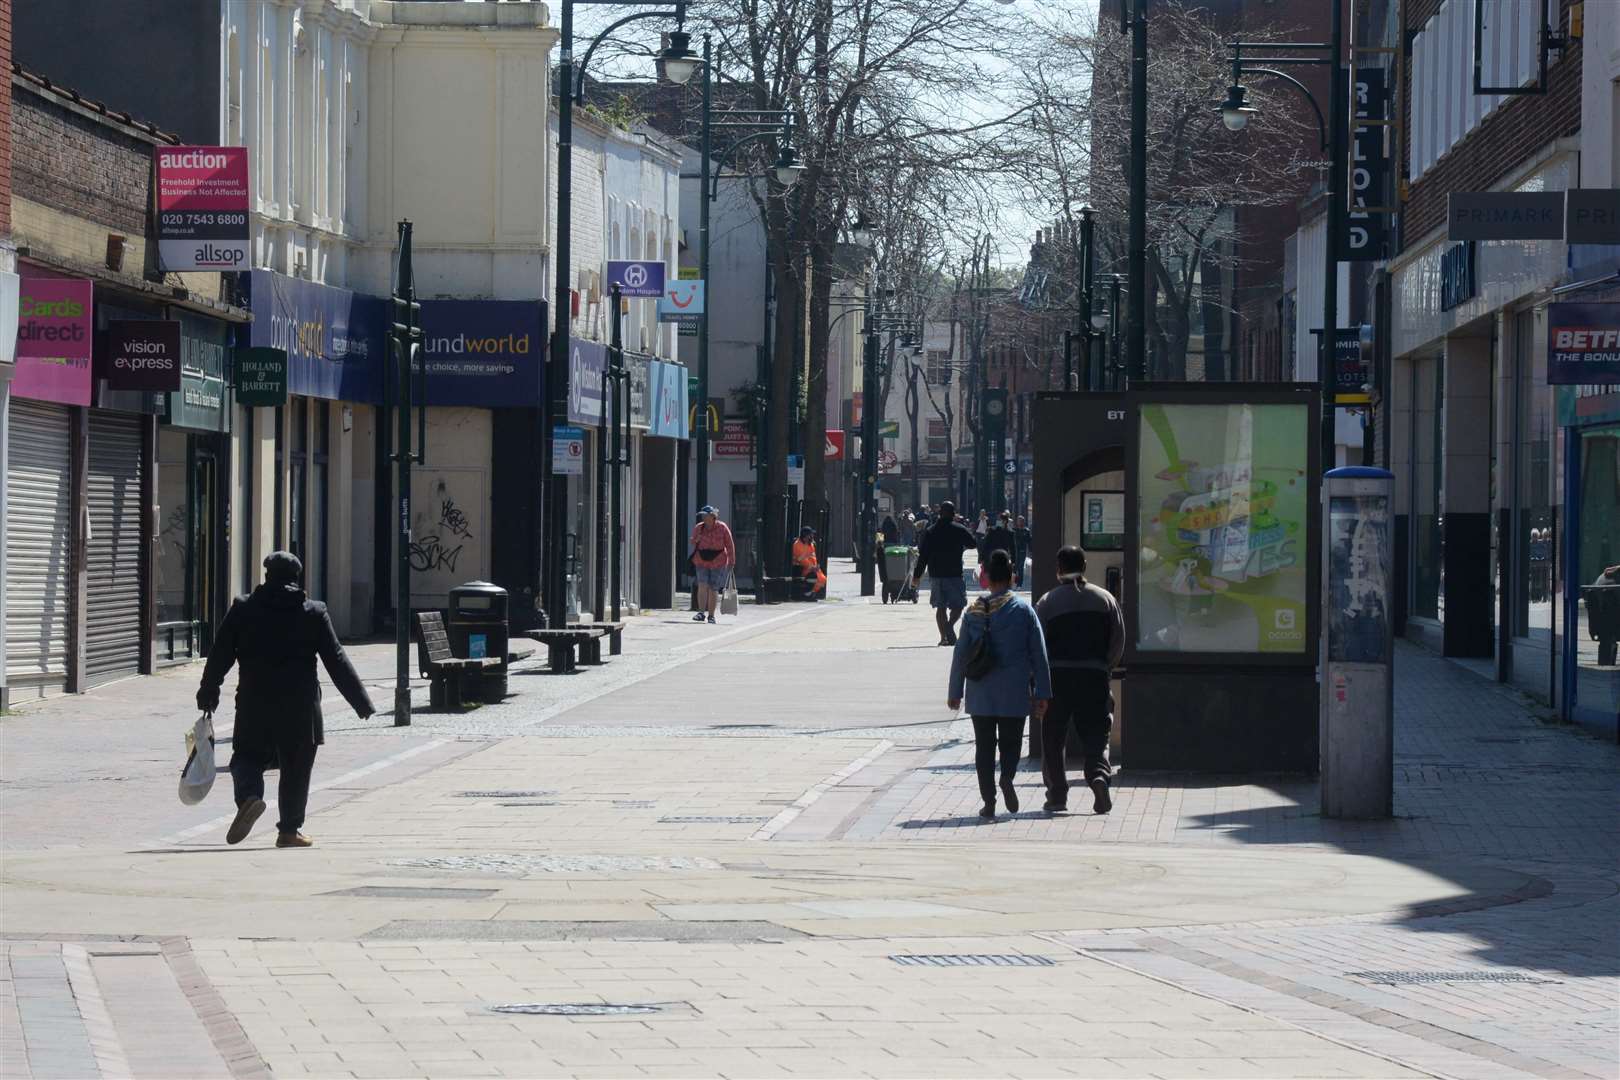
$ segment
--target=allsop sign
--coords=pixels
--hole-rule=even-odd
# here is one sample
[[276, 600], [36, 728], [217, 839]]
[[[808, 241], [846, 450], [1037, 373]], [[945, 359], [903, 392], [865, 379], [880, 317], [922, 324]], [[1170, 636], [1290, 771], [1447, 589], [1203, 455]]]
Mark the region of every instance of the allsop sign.
[[171, 392], [181, 389], [180, 325], [178, 321], [154, 320], [110, 320], [106, 327], [104, 356], [99, 374], [106, 379], [109, 389], [157, 392]]
[[1450, 193], [1448, 239], [1452, 241], [1553, 240], [1563, 239], [1565, 202], [1564, 191], [1548, 192], [1454, 192]]
[[1620, 384], [1620, 303], [1553, 303], [1548, 306], [1548, 383], [1555, 385]]
[[268, 347], [253, 347], [235, 350], [235, 387], [237, 403], [249, 407], [274, 407], [286, 404], [288, 393], [288, 355], [285, 350]]
[[157, 184], [159, 257], [164, 269], [172, 271], [211, 271], [240, 270], [248, 267], [249, 213], [248, 152], [246, 147], [175, 146], [158, 148], [155, 153]]

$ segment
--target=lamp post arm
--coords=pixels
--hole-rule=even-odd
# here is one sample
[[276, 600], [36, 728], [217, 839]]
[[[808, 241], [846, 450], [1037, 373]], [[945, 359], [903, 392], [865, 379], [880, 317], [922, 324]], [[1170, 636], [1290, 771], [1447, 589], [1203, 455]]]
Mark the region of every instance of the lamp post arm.
[[1329, 143], [1325, 117], [1319, 104], [1308, 87], [1296, 78], [1282, 71], [1271, 68], [1244, 65], [1235, 69], [1240, 74], [1253, 74], [1264, 75], [1283, 80], [1298, 90], [1305, 98], [1312, 108], [1319, 131], [1320, 148], [1325, 151], [1328, 147]]
[[599, 46], [621, 27], [635, 21], [654, 18], [675, 19], [679, 22], [684, 21], [684, 4], [680, 3], [672, 10], [656, 10], [632, 13], [610, 24], [603, 32], [596, 36], [575, 67], [573, 93], [574, 100], [579, 103], [584, 102], [584, 78], [592, 56]]
[[712, 173], [710, 191], [706, 194], [710, 201], [717, 201], [719, 182], [722, 178], [725, 161], [739, 149], [747, 144], [771, 138], [782, 138], [785, 128], [779, 127], [749, 135], [731, 144], [715, 155], [715, 167]]

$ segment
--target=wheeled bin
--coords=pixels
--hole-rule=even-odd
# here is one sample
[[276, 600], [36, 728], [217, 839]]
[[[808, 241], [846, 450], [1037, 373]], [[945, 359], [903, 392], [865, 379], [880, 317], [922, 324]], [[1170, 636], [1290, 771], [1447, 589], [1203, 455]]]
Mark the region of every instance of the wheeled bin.
[[917, 590], [910, 585], [910, 575], [916, 556], [915, 548], [901, 545], [890, 545], [883, 548], [882, 569], [882, 598], [884, 603], [899, 602], [908, 595], [913, 603], [917, 602]]

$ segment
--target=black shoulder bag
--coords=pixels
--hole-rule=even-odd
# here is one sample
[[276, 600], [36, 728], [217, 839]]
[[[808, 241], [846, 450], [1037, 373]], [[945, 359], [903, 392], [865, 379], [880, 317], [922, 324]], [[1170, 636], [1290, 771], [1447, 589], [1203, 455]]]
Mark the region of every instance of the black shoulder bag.
[[990, 643], [990, 635], [988, 627], [990, 612], [987, 605], [981, 600], [975, 602], [974, 612], [983, 616], [986, 624], [984, 633], [974, 644], [963, 665], [963, 672], [966, 679], [974, 681], [980, 680], [989, 675], [995, 668], [995, 659]]

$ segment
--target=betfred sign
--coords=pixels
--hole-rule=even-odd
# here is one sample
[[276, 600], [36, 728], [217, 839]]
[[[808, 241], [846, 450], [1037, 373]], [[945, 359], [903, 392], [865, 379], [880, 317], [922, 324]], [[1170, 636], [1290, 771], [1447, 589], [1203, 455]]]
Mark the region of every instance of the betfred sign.
[[162, 320], [112, 320], [107, 323], [104, 354], [98, 375], [107, 380], [109, 389], [155, 392], [172, 392], [181, 389], [181, 338], [179, 322]]
[[20, 287], [15, 369], [12, 390], [18, 397], [88, 407], [91, 399], [92, 317], [93, 286], [89, 280], [61, 278], [33, 278], [24, 274]]
[[249, 209], [248, 152], [246, 147], [213, 147], [181, 146], [158, 148], [154, 154], [157, 183], [159, 259], [165, 271], [231, 271], [248, 269]]
[[841, 430], [827, 430], [825, 434], [825, 460], [843, 460], [845, 456], [845, 432]]
[[1620, 384], [1620, 303], [1555, 303], [1548, 305], [1548, 384], [1555, 385]]

